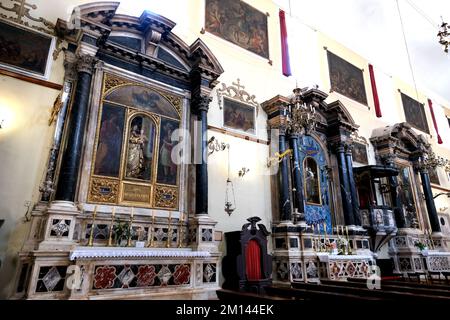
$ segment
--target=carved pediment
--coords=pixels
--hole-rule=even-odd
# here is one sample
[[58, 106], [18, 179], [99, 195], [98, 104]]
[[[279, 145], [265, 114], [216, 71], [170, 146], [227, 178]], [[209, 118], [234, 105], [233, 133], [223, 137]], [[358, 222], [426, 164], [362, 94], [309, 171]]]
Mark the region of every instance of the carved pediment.
[[393, 153], [397, 150], [407, 154], [427, 152], [430, 148], [430, 145], [424, 136], [416, 133], [408, 123], [404, 122], [389, 126], [375, 129], [370, 140], [377, 150], [388, 149]]
[[[79, 42], [83, 33], [93, 37], [91, 45], [97, 45], [106, 52], [123, 59], [132, 60], [151, 69], [158, 69], [175, 77], [187, 79], [193, 69], [205, 80], [207, 80], [209, 88], [215, 87], [217, 79], [224, 70], [214, 55], [202, 40], [198, 39], [189, 46], [172, 32], [176, 23], [164, 17], [149, 11], [144, 11], [140, 17], [136, 17], [115, 13], [120, 2], [95, 2], [76, 7], [73, 12], [73, 17], [80, 17], [70, 22], [59, 19], [57, 25], [57, 33], [60, 38], [75, 44]], [[127, 37], [127, 33], [131, 35], [130, 38], [138, 39], [144, 42], [143, 50], [127, 47], [112, 40], [107, 41], [111, 34], [116, 36]]]

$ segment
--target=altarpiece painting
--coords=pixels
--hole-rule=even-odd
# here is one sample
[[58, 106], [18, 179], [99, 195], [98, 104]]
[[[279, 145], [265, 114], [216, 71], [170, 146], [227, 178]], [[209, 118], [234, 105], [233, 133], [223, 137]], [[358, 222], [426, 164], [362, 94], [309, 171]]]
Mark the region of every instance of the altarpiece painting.
[[123, 79], [117, 80], [112, 76], [106, 74], [106, 78], [113, 77], [115, 87], [111, 89], [105, 86], [97, 129], [96, 148], [94, 155], [94, 167], [92, 173], [89, 198], [91, 202], [104, 203], [111, 203], [146, 206], [151, 207], [176, 209], [178, 196], [178, 163], [172, 158], [173, 150], [178, 141], [173, 137], [173, 133], [180, 128], [181, 112], [180, 114], [181, 99], [137, 83], [126, 83]]

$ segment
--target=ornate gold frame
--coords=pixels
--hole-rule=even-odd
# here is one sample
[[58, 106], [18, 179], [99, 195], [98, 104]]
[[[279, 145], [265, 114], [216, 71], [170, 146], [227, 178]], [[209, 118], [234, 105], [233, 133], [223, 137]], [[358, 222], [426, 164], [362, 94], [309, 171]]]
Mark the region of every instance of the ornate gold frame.
[[322, 200], [320, 174], [319, 169], [320, 171], [319, 166], [317, 162], [313, 157], [308, 156], [303, 159], [302, 168], [303, 166], [303, 188], [305, 199], [307, 194], [306, 191], [305, 168], [306, 160], [308, 159], [312, 159], [316, 164], [316, 171], [318, 184], [319, 198], [320, 203], [314, 203], [306, 201], [306, 198], [305, 201], [307, 205], [319, 206], [322, 206]]
[[[160, 133], [161, 118], [177, 121], [181, 127], [183, 118], [182, 101], [182, 97], [163, 92], [147, 85], [120, 77], [106, 72], [103, 76], [102, 93], [99, 106], [98, 116], [93, 150], [88, 193], [88, 202], [102, 204], [118, 204], [126, 206], [134, 206], [168, 210], [178, 210], [179, 204], [180, 179], [181, 169], [179, 165], [177, 172], [176, 185], [170, 185], [162, 184], [157, 182], [157, 173], [159, 157]], [[97, 151], [103, 108], [105, 102], [111, 105], [125, 108], [125, 118], [122, 141], [122, 148], [120, 158], [119, 177], [109, 177], [94, 174]], [[154, 148], [154, 156], [152, 160], [152, 171], [150, 181], [144, 181], [125, 177], [125, 162], [128, 152], [128, 138], [130, 123], [134, 117], [139, 115], [146, 116], [152, 120], [156, 128]], [[174, 108], [179, 116], [179, 119], [157, 114], [131, 106], [109, 101], [105, 97], [110, 93], [118, 88], [131, 85], [143, 87], [155, 91], [166, 99]], [[150, 203], [127, 201], [123, 200], [125, 184], [145, 186], [150, 188]], [[118, 186], [118, 191], [115, 202], [102, 201], [101, 197], [93, 192], [93, 185], [99, 181], [108, 182]], [[176, 199], [175, 206], [170, 207], [164, 206], [156, 206], [156, 198], [155, 189], [167, 188]]]

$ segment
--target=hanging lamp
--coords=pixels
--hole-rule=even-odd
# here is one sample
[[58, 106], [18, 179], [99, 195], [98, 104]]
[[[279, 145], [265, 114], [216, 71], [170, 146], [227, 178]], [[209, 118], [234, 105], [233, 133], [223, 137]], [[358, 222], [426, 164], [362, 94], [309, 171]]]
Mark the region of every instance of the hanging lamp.
[[230, 216], [235, 210], [236, 209], [235, 196], [233, 183], [230, 178], [230, 147], [231, 146], [227, 145], [228, 151], [228, 174], [226, 184], [226, 188], [225, 205], [224, 209], [226, 213]]

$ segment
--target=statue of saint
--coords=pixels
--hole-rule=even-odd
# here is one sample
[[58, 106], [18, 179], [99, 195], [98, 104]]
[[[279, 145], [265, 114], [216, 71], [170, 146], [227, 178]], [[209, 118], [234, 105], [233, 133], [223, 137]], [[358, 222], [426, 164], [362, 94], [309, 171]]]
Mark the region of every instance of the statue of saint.
[[127, 169], [126, 173], [127, 177], [137, 178], [141, 178], [141, 174], [144, 169], [144, 144], [149, 140], [144, 136], [143, 129], [139, 130], [139, 128], [136, 124], [132, 129], [131, 135], [129, 139], [128, 150]]

